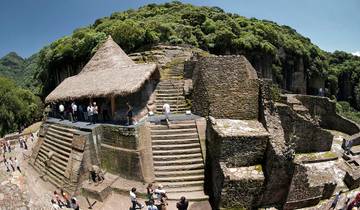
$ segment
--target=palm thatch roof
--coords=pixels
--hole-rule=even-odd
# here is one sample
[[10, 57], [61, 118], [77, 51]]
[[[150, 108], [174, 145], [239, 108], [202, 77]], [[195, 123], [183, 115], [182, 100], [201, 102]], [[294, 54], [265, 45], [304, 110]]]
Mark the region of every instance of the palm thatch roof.
[[48, 95], [45, 100], [46, 103], [60, 101], [66, 101], [83, 98], [94, 98], [99, 97], [114, 96], [118, 95], [122, 96], [131, 94], [138, 91], [157, 69], [156, 64], [135, 64], [117, 44], [113, 40], [110, 36], [99, 49], [78, 75], [67, 78]]

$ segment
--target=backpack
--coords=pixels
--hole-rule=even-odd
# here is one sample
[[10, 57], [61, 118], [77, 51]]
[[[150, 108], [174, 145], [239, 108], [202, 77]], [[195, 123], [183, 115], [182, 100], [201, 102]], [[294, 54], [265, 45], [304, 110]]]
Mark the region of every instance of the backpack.
[[148, 210], [158, 210], [156, 206], [154, 205], [149, 206], [148, 207], [147, 206]]

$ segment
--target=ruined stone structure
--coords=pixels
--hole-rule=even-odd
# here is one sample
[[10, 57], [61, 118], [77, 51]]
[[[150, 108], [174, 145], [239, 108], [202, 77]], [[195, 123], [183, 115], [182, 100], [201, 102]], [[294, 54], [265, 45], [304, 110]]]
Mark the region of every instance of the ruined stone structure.
[[[318, 205], [321, 200], [328, 199], [341, 189], [346, 191], [358, 188], [360, 184], [360, 126], [337, 114], [334, 102], [324, 97], [290, 94], [283, 94], [275, 98], [271, 81], [259, 78], [258, 74], [244, 56], [205, 56], [193, 49], [171, 46], [158, 46], [154, 50], [129, 55], [137, 64], [130, 62], [131, 66], [146, 62], [155, 62], [159, 72], [141, 82], [141, 86], [125, 97], [119, 97], [114, 104], [121, 104], [124, 100], [141, 101], [142, 111], [136, 112], [139, 116], [137, 125], [125, 126], [114, 124], [104, 124], [88, 125], [84, 123], [71, 123], [51, 118], [42, 125], [39, 139], [31, 157], [31, 162], [43, 178], [70, 192], [80, 193], [104, 202], [111, 192], [128, 193], [129, 188], [124, 188], [122, 183], [128, 181], [139, 189], [140, 197], [145, 193], [144, 183], [162, 184], [168, 192], [169, 199], [176, 200], [183, 195], [192, 201], [209, 201], [213, 209], [255, 209], [265, 207], [274, 207], [278, 209], [295, 209]], [[291, 81], [287, 84], [293, 92], [306, 93], [307, 86], [302, 61], [288, 65], [296, 70], [288, 75]], [[97, 165], [106, 172], [106, 182], [96, 188], [84, 182], [92, 165]], [[171, 122], [169, 126], [165, 125], [164, 118], [161, 114], [163, 103], [169, 103], [173, 113], [170, 117]], [[340, 132], [345, 138], [340, 139], [334, 137]], [[312, 85], [322, 85], [320, 81], [311, 81]], [[267, 77], [271, 75], [265, 68], [262, 72]], [[123, 107], [115, 110], [121, 110], [115, 113], [119, 116]], [[156, 114], [151, 116], [146, 115], [151, 111]], [[344, 149], [348, 149], [349, 153], [343, 155]], [[195, 114], [184, 114], [190, 110]], [[351, 148], [347, 148], [350, 142]]]

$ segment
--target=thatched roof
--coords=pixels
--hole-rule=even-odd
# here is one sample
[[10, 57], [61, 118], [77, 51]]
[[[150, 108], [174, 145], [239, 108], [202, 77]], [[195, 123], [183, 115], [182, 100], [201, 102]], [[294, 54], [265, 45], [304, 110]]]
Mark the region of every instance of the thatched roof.
[[115, 42], [114, 42], [110, 36], [102, 46], [101, 46], [95, 54], [78, 75], [67, 78], [46, 97], [45, 101], [46, 103], [65, 100], [65, 101], [83, 98], [92, 98], [119, 95], [124, 96], [138, 91], [154, 72], [157, 68], [156, 64], [135, 64]]

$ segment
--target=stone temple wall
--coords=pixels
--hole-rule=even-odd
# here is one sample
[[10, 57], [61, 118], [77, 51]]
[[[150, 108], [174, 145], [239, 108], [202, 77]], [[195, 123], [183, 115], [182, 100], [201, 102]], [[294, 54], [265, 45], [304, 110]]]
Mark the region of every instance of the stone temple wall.
[[151, 182], [153, 174], [151, 170], [152, 162], [150, 131], [145, 124], [132, 127], [125, 127], [109, 125], [103, 125], [101, 132], [101, 140], [97, 144], [99, 154], [100, 166], [111, 173], [116, 174], [131, 180], [144, 181]]
[[329, 151], [331, 148], [333, 139], [333, 135], [328, 131], [323, 129], [313, 121], [302, 116], [293, 111], [288, 105], [282, 104], [278, 104], [277, 109], [279, 113], [281, 124], [284, 130], [285, 134], [285, 141], [289, 144], [295, 144], [295, 152], [299, 153], [316, 152]]
[[245, 120], [215, 119], [212, 118], [211, 123], [208, 123], [207, 134], [207, 142], [206, 180], [205, 186], [212, 202], [213, 209], [221, 208], [242, 208], [249, 209], [253, 207], [257, 201], [262, 191], [265, 180], [261, 164], [263, 161], [268, 140], [268, 133], [257, 120]]
[[193, 83], [194, 87], [193, 96], [193, 112], [198, 115], [202, 116], [206, 116], [210, 115], [216, 118], [243, 119], [257, 119], [259, 103], [258, 99], [259, 91], [259, 83], [255, 70], [244, 56], [221, 56], [219, 57], [207, 57], [199, 58], [193, 73]]
[[304, 106], [308, 109], [313, 118], [319, 118], [319, 122], [321, 127], [328, 129], [340, 131], [349, 135], [352, 135], [360, 132], [359, 126], [355, 123], [341, 116], [336, 113], [336, 103], [328, 98], [324, 97], [313, 96], [307, 95], [297, 95], [296, 98], [301, 101]]

